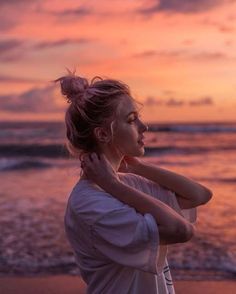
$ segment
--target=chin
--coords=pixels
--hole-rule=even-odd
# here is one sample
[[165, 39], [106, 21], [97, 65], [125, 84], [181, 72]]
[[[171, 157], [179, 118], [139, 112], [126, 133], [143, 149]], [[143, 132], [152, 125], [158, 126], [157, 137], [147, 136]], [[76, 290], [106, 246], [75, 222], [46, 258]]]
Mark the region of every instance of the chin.
[[140, 151], [140, 155], [138, 156], [144, 156], [145, 152], [144, 148]]
[[128, 151], [128, 149], [123, 152], [123, 155], [127, 156], [136, 157], [140, 157], [144, 155], [145, 153], [145, 151], [144, 146], [138, 146], [138, 149], [137, 146], [134, 147], [136, 148], [132, 148], [131, 150], [131, 147]]
[[142, 148], [140, 148], [135, 152], [130, 156], [136, 157], [140, 157], [144, 155], [145, 154], [145, 150], [142, 146]]

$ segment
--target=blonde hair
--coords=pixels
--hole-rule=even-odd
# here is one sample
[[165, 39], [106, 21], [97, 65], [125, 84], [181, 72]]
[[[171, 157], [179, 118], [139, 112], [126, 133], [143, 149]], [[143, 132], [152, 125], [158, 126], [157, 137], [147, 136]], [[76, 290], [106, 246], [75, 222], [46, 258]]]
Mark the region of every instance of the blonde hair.
[[92, 79], [91, 83], [84, 77], [77, 76], [70, 71], [68, 75], [59, 78], [54, 82], [60, 82], [61, 90], [67, 101], [70, 104], [65, 115], [66, 133], [68, 141], [67, 147], [70, 153], [74, 156], [79, 156], [80, 160], [83, 153], [96, 152], [98, 147], [97, 140], [94, 134], [94, 129], [97, 127], [107, 127], [109, 124], [112, 137], [113, 139], [114, 128], [114, 124], [118, 108], [122, 96], [127, 95], [134, 101], [135, 101], [131, 96], [129, 87], [121, 81], [110, 79], [103, 79], [97, 76]]

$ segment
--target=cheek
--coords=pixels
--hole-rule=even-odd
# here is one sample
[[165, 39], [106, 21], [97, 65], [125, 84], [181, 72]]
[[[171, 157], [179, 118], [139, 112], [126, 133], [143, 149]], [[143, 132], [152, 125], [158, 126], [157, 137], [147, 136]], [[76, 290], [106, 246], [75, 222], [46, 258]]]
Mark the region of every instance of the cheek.
[[119, 147], [123, 149], [123, 147], [127, 147], [129, 144], [130, 140], [130, 136], [128, 135], [126, 134], [128, 133], [119, 133], [121, 134], [117, 134], [117, 136], [115, 136], [113, 141], [114, 145]]
[[117, 133], [116, 140], [121, 143], [123, 144], [128, 143], [132, 140], [136, 140], [137, 136], [136, 131], [134, 127], [128, 124], [125, 124]]
[[134, 128], [127, 126], [125, 130], [120, 131], [115, 138], [114, 142], [122, 151], [126, 150], [126, 151], [130, 149], [131, 151], [134, 147], [134, 146], [137, 142], [137, 138], [138, 136]]

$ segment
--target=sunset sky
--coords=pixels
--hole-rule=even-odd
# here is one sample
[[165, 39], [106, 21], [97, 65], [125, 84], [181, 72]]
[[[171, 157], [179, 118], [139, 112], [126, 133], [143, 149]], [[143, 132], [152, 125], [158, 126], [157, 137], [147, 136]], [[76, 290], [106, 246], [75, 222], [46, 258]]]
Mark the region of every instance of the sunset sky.
[[63, 120], [66, 105], [58, 90], [50, 81], [66, 74], [66, 68], [77, 69], [77, 73], [90, 79], [97, 75], [122, 80], [129, 85], [134, 97], [144, 104], [142, 116], [145, 121], [153, 122], [198, 121], [236, 121], [236, 0], [118, 0], [92, 0], [88, 1], [56, 0], [0, 0], [0, 7], [0, 120]]

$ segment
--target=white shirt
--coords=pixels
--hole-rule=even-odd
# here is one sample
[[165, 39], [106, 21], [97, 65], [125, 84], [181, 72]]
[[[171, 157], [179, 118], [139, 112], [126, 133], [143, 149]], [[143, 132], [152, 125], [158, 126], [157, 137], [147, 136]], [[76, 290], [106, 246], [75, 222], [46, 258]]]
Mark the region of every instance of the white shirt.
[[[159, 238], [158, 227], [152, 215], [148, 213], [144, 215], [139, 213], [133, 208], [125, 204], [103, 190], [98, 186], [89, 180], [80, 180], [75, 186], [70, 195], [65, 216], [65, 227], [68, 238], [74, 250], [75, 255], [83, 280], [88, 284], [87, 293], [90, 294], [100, 293], [105, 294], [139, 294], [143, 293], [156, 294], [170, 294], [174, 293], [173, 284], [166, 257], [167, 253], [167, 247], [159, 244]], [[196, 221], [196, 209], [181, 210], [179, 206], [174, 193], [165, 189], [157, 184], [142, 177], [130, 173], [124, 174], [119, 173], [119, 177], [121, 181], [141, 191], [159, 199], [187, 218], [191, 222]]]

